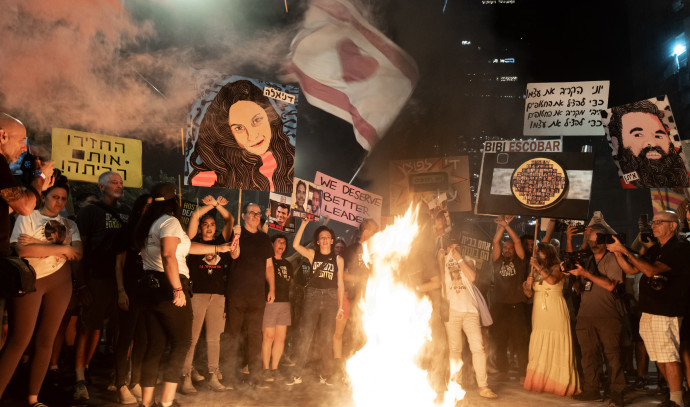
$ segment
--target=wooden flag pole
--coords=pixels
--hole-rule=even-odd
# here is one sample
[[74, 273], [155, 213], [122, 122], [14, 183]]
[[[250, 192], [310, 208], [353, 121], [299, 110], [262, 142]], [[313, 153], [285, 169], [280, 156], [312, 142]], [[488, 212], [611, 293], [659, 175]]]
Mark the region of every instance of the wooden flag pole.
[[237, 225], [240, 225], [241, 210], [242, 200], [242, 189], [239, 189], [239, 193], [238, 208]]

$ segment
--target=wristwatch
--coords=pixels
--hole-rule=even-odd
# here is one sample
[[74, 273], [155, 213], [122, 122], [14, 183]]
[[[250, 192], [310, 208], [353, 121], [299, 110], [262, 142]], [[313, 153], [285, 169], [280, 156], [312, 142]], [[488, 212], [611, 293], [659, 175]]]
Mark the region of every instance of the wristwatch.
[[45, 174], [44, 174], [39, 170], [35, 170], [33, 174], [35, 177], [39, 177], [43, 178], [44, 181], [46, 178]]

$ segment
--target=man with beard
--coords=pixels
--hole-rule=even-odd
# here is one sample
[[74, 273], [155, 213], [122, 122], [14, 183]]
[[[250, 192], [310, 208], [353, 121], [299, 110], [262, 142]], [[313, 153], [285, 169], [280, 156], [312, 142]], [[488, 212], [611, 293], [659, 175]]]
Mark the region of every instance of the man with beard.
[[637, 188], [662, 187], [686, 187], [690, 186], [686, 167], [682, 158], [671, 143], [668, 132], [662, 121], [664, 114], [655, 104], [648, 100], [644, 100], [612, 109], [611, 118], [608, 129], [612, 145], [623, 174], [637, 173], [635, 179], [629, 182]]
[[[600, 387], [602, 376], [600, 349], [604, 353], [607, 366], [606, 372], [610, 382], [610, 399], [609, 407], [623, 407], [623, 391], [626, 384], [621, 361], [621, 350], [620, 345], [622, 322], [616, 302], [616, 290], [622, 289], [623, 273], [615, 255], [606, 249], [606, 243], [597, 243], [597, 235], [609, 233], [602, 224], [594, 224], [588, 238], [588, 245], [593, 254], [584, 259], [583, 265], [577, 264], [573, 270], [564, 269], [565, 273], [571, 274], [579, 279], [581, 302], [577, 316], [576, 332], [581, 351], [581, 365], [584, 373], [582, 393], [573, 397], [579, 401], [601, 400]], [[573, 235], [569, 233], [568, 238], [571, 246]]]

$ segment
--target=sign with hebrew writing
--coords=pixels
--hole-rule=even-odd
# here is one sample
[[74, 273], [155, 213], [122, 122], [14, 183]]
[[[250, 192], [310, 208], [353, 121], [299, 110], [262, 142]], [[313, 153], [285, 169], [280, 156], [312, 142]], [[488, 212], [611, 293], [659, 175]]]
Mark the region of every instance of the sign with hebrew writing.
[[467, 156], [451, 156], [419, 159], [401, 160], [390, 161], [389, 171], [390, 177], [390, 211], [391, 215], [404, 213], [412, 202], [419, 202], [427, 204], [434, 199], [438, 198], [441, 194], [446, 193], [447, 199], [447, 210], [451, 212], [469, 211], [472, 209], [470, 188], [469, 161]]
[[267, 191], [291, 194], [293, 185], [297, 119], [297, 107], [299, 88], [295, 85], [286, 85], [230, 75], [226, 75], [215, 81], [194, 103], [188, 116], [184, 143], [185, 149], [184, 181], [186, 185]]
[[141, 140], [99, 134], [59, 128], [52, 128], [52, 158], [55, 162], [54, 166], [59, 169], [71, 180], [97, 183], [99, 175], [107, 171], [115, 171], [121, 175], [125, 187], [142, 188], [142, 144]]
[[380, 221], [382, 202], [382, 197], [352, 185], [339, 180], [317, 171], [315, 178], [314, 184], [323, 190], [322, 216], [327, 216], [332, 220], [354, 226], [359, 226], [364, 219], [370, 218], [380, 225]]
[[593, 81], [591, 82], [535, 83], [527, 83], [525, 106], [525, 113], [523, 134], [529, 136], [604, 136], [604, 131], [599, 111], [608, 107], [609, 81]]
[[587, 217], [593, 173], [593, 153], [553, 153], [495, 152], [485, 148], [482, 163], [475, 210], [475, 214], [496, 215], [506, 214], [573, 219], [583, 219]]
[[690, 186], [685, 155], [672, 111], [667, 97], [665, 95], [600, 111], [607, 137], [623, 188], [682, 188]]

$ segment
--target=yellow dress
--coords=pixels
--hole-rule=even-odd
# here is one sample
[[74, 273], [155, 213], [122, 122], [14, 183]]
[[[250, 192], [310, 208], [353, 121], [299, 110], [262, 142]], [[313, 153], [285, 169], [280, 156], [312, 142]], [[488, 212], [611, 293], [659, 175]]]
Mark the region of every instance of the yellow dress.
[[575, 367], [574, 353], [567, 304], [562, 294], [563, 280], [553, 285], [549, 284], [545, 281], [533, 283], [534, 295], [532, 322], [532, 330], [529, 346], [529, 358], [524, 385], [525, 389], [537, 392], [547, 392], [563, 396], [570, 396], [580, 392], [580, 386], [578, 374]]

